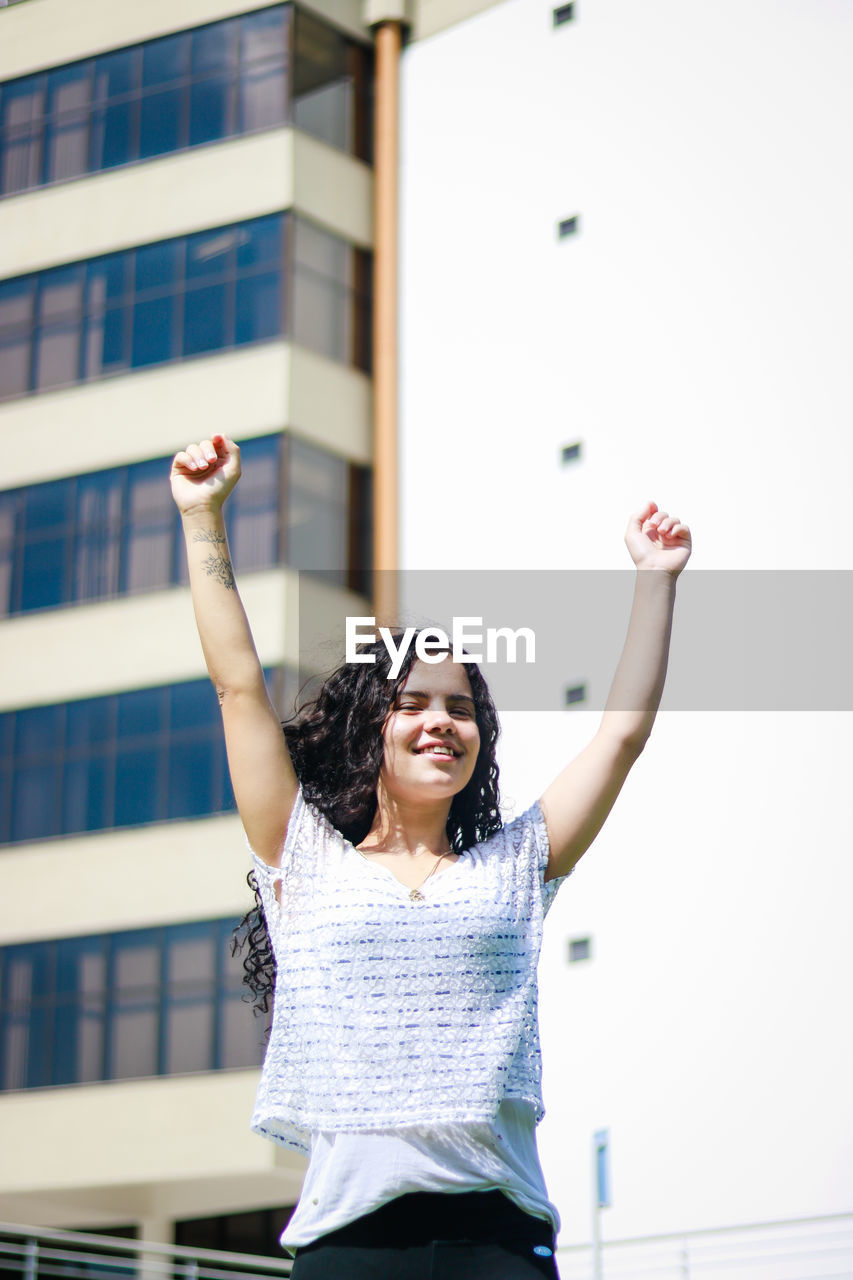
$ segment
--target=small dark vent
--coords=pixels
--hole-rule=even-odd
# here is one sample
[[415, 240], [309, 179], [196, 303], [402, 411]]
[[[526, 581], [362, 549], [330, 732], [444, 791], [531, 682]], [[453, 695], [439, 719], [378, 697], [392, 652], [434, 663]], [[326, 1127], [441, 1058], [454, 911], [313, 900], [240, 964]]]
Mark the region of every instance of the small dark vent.
[[565, 691], [565, 701], [566, 705], [573, 705], [585, 701], [586, 697], [586, 688], [585, 683], [577, 686], [567, 687]]
[[558, 7], [553, 10], [553, 23], [554, 27], [558, 26], [573, 20], [575, 16], [575, 3], [567, 3]]
[[580, 226], [580, 219], [579, 215], [574, 215], [566, 219], [561, 220], [558, 225], [558, 232], [560, 239], [568, 236], [578, 234]]
[[563, 447], [561, 453], [561, 459], [564, 464], [578, 460], [581, 455], [581, 443], [577, 442]]
[[591, 938], [587, 937], [583, 938], [569, 939], [568, 956], [569, 963], [573, 963], [591, 958]]

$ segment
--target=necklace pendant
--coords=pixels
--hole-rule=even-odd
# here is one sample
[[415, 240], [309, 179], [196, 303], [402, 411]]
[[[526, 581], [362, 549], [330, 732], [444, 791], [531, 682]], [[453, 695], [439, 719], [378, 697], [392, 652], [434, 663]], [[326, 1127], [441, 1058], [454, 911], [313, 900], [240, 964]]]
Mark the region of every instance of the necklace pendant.
[[409, 898], [413, 901], [424, 901], [424, 896], [419, 889], [415, 888], [410, 891]]

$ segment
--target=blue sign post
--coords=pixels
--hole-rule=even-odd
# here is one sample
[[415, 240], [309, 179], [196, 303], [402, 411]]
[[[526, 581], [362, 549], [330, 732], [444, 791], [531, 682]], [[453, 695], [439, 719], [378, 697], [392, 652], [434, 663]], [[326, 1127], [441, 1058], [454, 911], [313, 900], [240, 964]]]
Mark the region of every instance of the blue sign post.
[[610, 1207], [609, 1134], [609, 1130], [605, 1129], [594, 1132], [594, 1140], [596, 1176], [597, 1203], [599, 1208]]

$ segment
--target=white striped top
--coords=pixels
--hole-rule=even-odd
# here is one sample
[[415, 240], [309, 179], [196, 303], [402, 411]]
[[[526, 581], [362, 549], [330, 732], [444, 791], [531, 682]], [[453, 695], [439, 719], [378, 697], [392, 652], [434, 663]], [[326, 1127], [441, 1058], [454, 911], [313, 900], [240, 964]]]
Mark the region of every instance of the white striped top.
[[368, 861], [304, 799], [300, 790], [291, 817], [279, 869], [253, 858], [277, 966], [272, 1029], [252, 1119], [253, 1130], [308, 1155], [313, 1133], [362, 1133], [426, 1125], [494, 1123], [502, 1100], [513, 1098], [532, 1104], [537, 1124], [543, 1116], [537, 1006], [537, 969], [544, 917], [565, 877], [544, 883], [549, 843], [539, 804], [425, 881], [422, 901], [411, 901], [408, 889], [388, 869]]

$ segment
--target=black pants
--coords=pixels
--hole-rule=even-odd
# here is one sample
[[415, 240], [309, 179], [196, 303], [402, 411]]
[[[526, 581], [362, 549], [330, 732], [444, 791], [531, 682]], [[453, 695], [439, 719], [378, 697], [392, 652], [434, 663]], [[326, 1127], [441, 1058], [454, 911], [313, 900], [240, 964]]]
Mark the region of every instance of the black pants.
[[525, 1213], [500, 1191], [459, 1193], [416, 1192], [402, 1195], [369, 1214], [298, 1249], [291, 1280], [542, 1280], [560, 1280], [554, 1256], [555, 1242], [550, 1222]]

